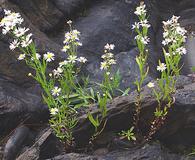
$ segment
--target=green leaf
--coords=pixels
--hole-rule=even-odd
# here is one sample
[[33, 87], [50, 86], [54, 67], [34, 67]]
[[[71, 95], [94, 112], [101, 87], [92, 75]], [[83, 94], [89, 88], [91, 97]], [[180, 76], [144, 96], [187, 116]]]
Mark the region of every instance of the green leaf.
[[99, 125], [98, 115], [95, 120], [91, 113], [88, 113], [88, 117], [91, 123], [92, 123], [95, 128], [97, 128], [100, 124]]

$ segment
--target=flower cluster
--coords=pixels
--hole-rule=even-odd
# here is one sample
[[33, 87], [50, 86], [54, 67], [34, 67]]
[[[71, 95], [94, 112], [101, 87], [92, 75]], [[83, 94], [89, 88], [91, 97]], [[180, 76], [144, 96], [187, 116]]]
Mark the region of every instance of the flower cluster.
[[137, 43], [137, 44], [141, 44], [139, 45], [138, 46], [138, 47], [143, 48], [144, 48], [144, 46], [148, 44], [150, 40], [147, 34], [148, 30], [150, 27], [151, 26], [148, 21], [146, 15], [147, 17], [146, 13], [147, 13], [145, 6], [146, 7], [144, 3], [142, 2], [141, 1], [140, 6], [137, 7], [135, 12], [134, 13], [138, 16], [139, 22], [135, 22], [132, 26], [132, 29], [135, 30], [138, 35], [134, 37], [136, 38], [135, 39]]
[[135, 37], [135, 41], [136, 40], [142, 43], [142, 44], [147, 45], [150, 41], [149, 37], [147, 36], [138, 35]]
[[[27, 33], [29, 30], [29, 28], [25, 28], [18, 26], [21, 25], [24, 20], [23, 19], [19, 13], [12, 12], [9, 10], [4, 10], [5, 16], [1, 21], [0, 23], [0, 27], [2, 27], [2, 33], [5, 34], [9, 33], [13, 35], [16, 39], [13, 40], [13, 42], [11, 42], [9, 47], [12, 51], [13, 50], [19, 47], [25, 48], [29, 46], [32, 42], [31, 36], [33, 35], [31, 33], [26, 35], [26, 31]], [[21, 60], [25, 57], [24, 55], [20, 55], [18, 59]]]
[[[2, 27], [2, 32], [4, 35], [9, 33], [13, 35], [15, 38], [10, 44], [9, 48], [11, 49], [9, 50], [14, 50], [19, 47], [25, 48], [29, 46], [32, 42], [31, 36], [33, 35], [31, 34], [26, 34], [29, 30], [29, 28], [21, 27], [20, 26], [24, 20], [23, 19], [19, 13], [12, 12], [9, 10], [4, 10], [4, 14], [5, 14], [4, 18], [2, 19], [0, 23], [0, 27]], [[24, 59], [26, 55], [24, 54], [20, 54], [18, 58], [18, 60], [22, 60]]]
[[61, 88], [60, 88], [56, 86], [51, 90], [53, 91], [51, 91], [53, 96], [59, 96], [59, 95], [61, 92]]
[[[178, 21], [180, 17], [175, 16], [174, 15], [171, 19], [165, 22], [166, 21], [163, 21], [164, 29], [163, 37], [164, 39], [162, 42], [162, 43], [164, 46], [169, 45], [174, 45], [179, 43], [180, 44], [184, 42], [185, 42], [187, 37], [186, 36], [187, 30], [186, 32], [185, 28], [181, 27]], [[183, 48], [181, 48], [177, 50], [177, 53], [182, 55], [186, 53], [186, 50]]]
[[157, 69], [157, 70], [163, 72], [167, 67], [168, 71], [166, 72], [170, 72], [171, 70], [178, 74], [179, 70], [179, 66], [178, 66], [182, 55], [185, 55], [187, 52], [186, 47], [185, 49], [184, 44], [186, 41], [187, 36], [186, 35], [187, 31], [182, 27], [180, 26], [179, 19], [181, 17], [175, 16], [171, 16], [173, 17], [169, 20], [165, 22], [164, 20], [163, 22], [163, 26], [164, 30], [163, 35], [163, 39], [162, 43], [165, 48], [163, 48], [164, 56], [165, 56], [166, 64], [163, 63], [158, 66]]
[[83, 64], [87, 62], [87, 59], [86, 58], [81, 56], [82, 57], [78, 57], [75, 55], [69, 55], [67, 59], [68, 60], [65, 60], [59, 63], [59, 65], [56, 70], [55, 68], [53, 71], [54, 77], [58, 78], [59, 77], [61, 76], [64, 70], [64, 67], [67, 67], [69, 65], [73, 65], [77, 62], [79, 62]]
[[113, 50], [114, 50], [115, 46], [114, 44], [106, 44], [104, 48], [104, 53], [106, 54], [102, 55], [102, 59], [105, 61], [101, 62], [101, 66], [100, 69], [103, 70], [108, 71], [106, 70], [110, 69], [111, 65], [116, 64], [116, 60], [112, 57], [114, 57], [113, 53], [110, 52]]
[[161, 72], [165, 71], [167, 67], [166, 68], [166, 64], [159, 62], [159, 66], [157, 66], [157, 70]]
[[146, 6], [142, 1], [140, 5], [140, 6], [137, 7], [135, 12], [134, 12], [137, 16], [146, 15]]
[[68, 21], [67, 24], [69, 24], [70, 28], [70, 32], [65, 33], [65, 40], [63, 41], [64, 45], [62, 51], [66, 53], [66, 52], [71, 51], [71, 52], [75, 52], [75, 50], [71, 50], [75, 48], [72, 48], [73, 45], [77, 47], [78, 46], [82, 46], [82, 43], [81, 43], [79, 38], [80, 34], [81, 33], [77, 30], [76, 29], [72, 30], [71, 23], [72, 25], [72, 21]]

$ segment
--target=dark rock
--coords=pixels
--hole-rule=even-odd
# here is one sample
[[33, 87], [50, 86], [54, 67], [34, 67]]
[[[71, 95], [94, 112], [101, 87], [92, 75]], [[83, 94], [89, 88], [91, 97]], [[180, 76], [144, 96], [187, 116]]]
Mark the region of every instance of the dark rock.
[[193, 160], [194, 158], [183, 156], [178, 155], [167, 152], [161, 145], [157, 144], [147, 144], [140, 148], [134, 148], [126, 150], [116, 151], [111, 152], [105, 155], [99, 156], [93, 156], [82, 154], [72, 153], [58, 156], [54, 158], [50, 159], [51, 160]]
[[29, 130], [30, 129], [24, 126], [20, 126], [22, 127], [19, 127], [14, 131], [13, 136], [10, 137], [5, 146], [4, 153], [4, 158], [2, 159], [7, 160], [12, 160], [16, 158], [16, 156], [20, 151], [21, 150], [24, 143], [25, 142], [26, 142], [30, 133]]
[[[174, 140], [182, 143], [182, 140], [175, 139], [174, 135], [181, 132], [181, 130], [186, 131], [186, 137], [189, 133], [189, 135], [194, 134], [194, 127], [193, 119], [195, 103], [195, 90], [193, 80], [194, 79], [182, 76], [178, 79], [178, 83], [177, 85], [178, 89], [174, 96], [176, 101], [170, 112], [167, 120], [165, 124], [158, 133], [158, 138], [165, 142], [165, 141], [169, 142]], [[136, 96], [136, 92], [132, 92], [129, 96], [118, 97], [110, 102], [107, 106], [108, 110], [107, 121], [105, 132], [109, 132], [111, 131], [118, 134], [121, 130], [125, 130], [132, 126], [133, 119], [132, 119], [135, 107]], [[155, 107], [157, 106], [157, 101], [153, 98], [151, 90], [146, 86], [143, 91], [142, 107], [140, 123], [140, 127], [144, 134], [147, 134], [148, 126], [152, 120]], [[87, 114], [80, 117], [79, 125], [75, 131], [75, 139], [78, 145], [86, 144], [88, 142], [89, 138], [93, 133], [93, 127], [87, 119]], [[98, 114], [98, 110], [95, 106], [92, 113]], [[194, 139], [191, 139], [190, 144], [195, 143]], [[185, 129], [184, 126], [187, 127], [188, 125], [191, 129]]]
[[23, 152], [17, 159], [18, 160], [32, 160], [45, 159], [53, 157], [56, 155], [60, 155], [58, 154], [62, 153], [63, 147], [62, 147], [57, 139], [52, 133], [51, 129], [47, 129], [43, 131], [37, 136], [37, 138], [34, 144]]
[[43, 122], [44, 123], [48, 121], [49, 115], [48, 107], [45, 105], [43, 105], [42, 100], [40, 95], [36, 95], [26, 91], [26, 90], [6, 81], [2, 80], [0, 80], [0, 126], [1, 130], [0, 134], [1, 136], [7, 134], [11, 131], [15, 129], [18, 125], [24, 124], [35, 125], [42, 125], [39, 123]]

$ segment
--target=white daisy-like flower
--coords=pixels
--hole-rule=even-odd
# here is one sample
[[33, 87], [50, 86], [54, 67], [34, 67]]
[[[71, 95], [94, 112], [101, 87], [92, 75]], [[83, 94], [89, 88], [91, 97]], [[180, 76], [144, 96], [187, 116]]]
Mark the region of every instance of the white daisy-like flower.
[[180, 47], [176, 49], [176, 52], [181, 55], [185, 55], [187, 52], [186, 48], [182, 47]]
[[68, 61], [71, 63], [75, 63], [77, 60], [77, 56], [71, 55], [68, 57]]
[[80, 35], [80, 32], [77, 30], [75, 29], [72, 31], [73, 35]]
[[25, 28], [18, 27], [20, 28], [16, 28], [13, 32], [14, 33], [16, 37], [20, 37], [24, 35], [28, 30], [29, 32], [29, 28], [27, 28], [23, 27]]
[[87, 61], [88, 60], [84, 57], [79, 57], [77, 60], [82, 63], [86, 63]]
[[134, 13], [138, 16], [140, 16], [146, 13], [146, 8], [145, 10], [146, 7], [144, 3], [141, 3], [140, 6], [137, 7], [135, 12]]
[[63, 69], [61, 67], [57, 67], [59, 68], [53, 70], [53, 73], [55, 77], [60, 77], [63, 72]]
[[59, 63], [60, 68], [61, 67], [66, 65], [70, 62], [66, 60], [65, 60]]
[[20, 54], [18, 58], [18, 60], [23, 60], [25, 58], [25, 54]]
[[108, 44], [108, 43], [103, 47], [107, 50], [114, 50], [115, 46], [114, 44]]
[[147, 19], [140, 21], [140, 25], [143, 27], [149, 28], [151, 25], [149, 23]]
[[164, 26], [170, 26], [172, 23], [172, 21], [170, 20], [166, 21], [164, 21], [162, 22]]
[[109, 65], [111, 65], [116, 64], [116, 60], [112, 59], [109, 59], [108, 61]]
[[32, 43], [32, 39], [31, 38], [32, 34], [31, 33], [27, 35], [23, 41], [22, 39], [21, 46], [25, 48], [26, 47], [27, 47]]
[[146, 45], [147, 45], [150, 41], [149, 37], [145, 36], [141, 38], [141, 42]]
[[135, 22], [132, 26], [132, 29], [139, 29], [140, 27], [140, 23], [139, 22]]
[[11, 10], [4, 9], [5, 16], [6, 15], [7, 15], [11, 14]]
[[70, 48], [70, 46], [68, 45], [64, 45], [62, 50], [63, 52], [67, 52]]
[[[35, 54], [35, 59], [38, 60], [41, 58], [41, 55], [38, 53]], [[32, 57], [31, 59], [33, 62], [34, 58], [34, 57]]]
[[61, 92], [61, 88], [60, 88], [56, 86], [52, 89], [52, 91], [51, 92], [53, 96], [59, 96], [59, 95]]
[[20, 45], [20, 42], [16, 39], [14, 40], [13, 41], [12, 43], [11, 41], [9, 48], [11, 49], [9, 50], [14, 50], [16, 48]]
[[6, 35], [11, 29], [11, 27], [9, 26], [5, 26], [2, 30], [2, 34]]
[[101, 64], [100, 69], [103, 70], [107, 70], [109, 68], [109, 64], [105, 61], [103, 62], [101, 62]]
[[154, 83], [150, 82], [146, 85], [150, 88], [153, 88], [155, 86]]
[[68, 19], [67, 24], [71, 25], [73, 23], [71, 22], [73, 21], [69, 20]]
[[52, 108], [51, 107], [50, 112], [51, 115], [55, 115], [60, 111], [56, 108]]
[[45, 53], [43, 58], [48, 62], [50, 62], [54, 60], [55, 56], [53, 53], [49, 52], [46, 53], [46, 55]]
[[42, 56], [38, 53], [36, 53], [35, 57], [38, 61], [41, 57]]
[[3, 11], [7, 13], [7, 14], [0, 22], [0, 27], [3, 27], [3, 33], [5, 34], [7, 33], [14, 28], [17, 24], [21, 24], [23, 21], [23, 19], [22, 19], [20, 14], [18, 13], [7, 11]]
[[187, 32], [185, 29], [185, 28], [178, 26], [176, 28], [176, 32], [180, 35], [182, 36], [186, 34]]
[[161, 72], [165, 71], [166, 69], [166, 64], [164, 63], [159, 63], [159, 66], [157, 66], [157, 70]]
[[82, 46], [82, 43], [80, 42], [75, 42], [75, 45], [78, 46]]
[[169, 57], [170, 55], [170, 53], [168, 52], [163, 53], [165, 54], [165, 56]]

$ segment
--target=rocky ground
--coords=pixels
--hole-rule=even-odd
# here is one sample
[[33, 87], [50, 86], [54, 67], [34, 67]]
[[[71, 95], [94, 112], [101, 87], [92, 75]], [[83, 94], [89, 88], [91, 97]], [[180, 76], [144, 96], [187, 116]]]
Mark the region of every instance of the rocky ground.
[[[104, 134], [97, 143], [97, 148], [90, 155], [75, 153], [65, 154], [61, 145], [51, 132], [47, 125], [49, 114], [47, 107], [41, 102], [40, 90], [39, 86], [30, 78], [26, 75], [31, 72], [23, 63], [19, 63], [16, 59], [17, 53], [11, 52], [8, 48], [10, 40], [6, 37], [0, 35], [0, 137], [1, 143], [0, 152], [0, 159], [9, 160], [17, 159], [19, 160], [50, 159], [56, 156], [55, 160], [75, 160], [80, 159], [87, 160], [116, 160], [135, 159], [139, 160], [143, 159], [148, 160], [160, 159], [165, 160], [187, 160], [189, 157], [177, 153], [184, 153], [185, 150], [195, 144], [195, 140], [194, 136], [195, 130], [195, 86], [193, 78], [182, 76], [179, 81], [175, 105], [171, 112], [165, 125], [158, 133], [155, 137], [159, 142], [143, 145], [145, 146], [134, 147], [116, 142], [113, 134], [128, 128], [132, 121], [129, 120], [133, 111], [135, 93], [133, 91], [130, 96], [124, 97], [118, 97], [109, 104], [108, 124]], [[2, 15], [2, 9], [5, 8], [20, 12], [25, 19], [25, 25], [30, 28], [34, 36], [36, 44], [41, 54], [47, 51], [51, 51], [56, 53], [59, 60], [66, 56], [61, 53], [62, 44], [64, 33], [68, 28], [65, 24], [67, 20], [72, 19], [75, 27], [82, 33], [82, 40], [83, 44], [78, 53], [88, 58], [88, 62], [83, 70], [84, 73], [89, 74], [92, 79], [101, 80], [101, 74], [99, 70], [99, 65], [103, 48], [106, 43], [114, 43], [116, 47], [115, 53], [122, 76], [122, 81], [121, 88], [131, 87], [133, 89], [132, 83], [138, 73], [138, 69], [135, 64], [135, 57], [137, 53], [137, 49], [134, 40], [134, 35], [131, 31], [131, 25], [136, 20], [133, 11], [138, 2], [135, 0], [32, 0], [0, 0], [0, 18]], [[156, 69], [157, 61], [161, 56], [160, 46], [161, 48], [162, 30], [161, 21], [171, 17], [171, 15], [181, 15], [181, 24], [188, 29], [189, 33], [194, 30], [195, 14], [195, 2], [192, 0], [145, 0], [150, 14], [150, 19], [152, 26], [150, 32], [151, 39], [149, 63], [151, 70], [148, 80], [146, 82], [158, 76], [155, 70]], [[86, 119], [86, 114], [80, 117], [79, 124], [74, 133], [77, 145], [82, 148], [88, 140], [93, 130], [91, 125]], [[141, 122], [150, 121], [152, 111], [156, 102], [150, 95], [150, 91], [145, 88], [144, 95], [143, 118]], [[190, 66], [195, 65], [191, 57], [194, 56], [193, 48], [189, 46], [189, 53], [184, 60], [185, 66], [183, 70], [183, 74], [187, 75], [189, 71]], [[143, 122], [143, 128], [148, 128]]]

